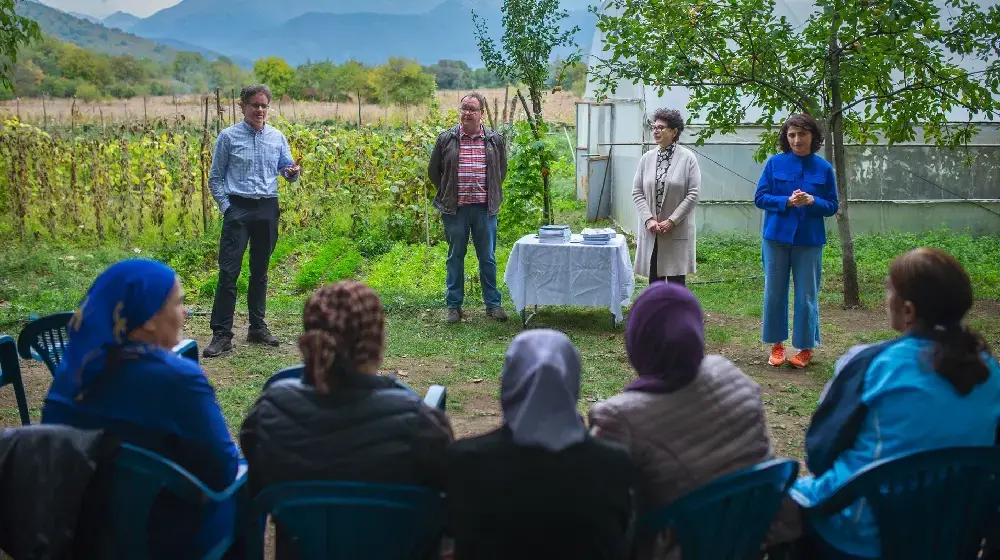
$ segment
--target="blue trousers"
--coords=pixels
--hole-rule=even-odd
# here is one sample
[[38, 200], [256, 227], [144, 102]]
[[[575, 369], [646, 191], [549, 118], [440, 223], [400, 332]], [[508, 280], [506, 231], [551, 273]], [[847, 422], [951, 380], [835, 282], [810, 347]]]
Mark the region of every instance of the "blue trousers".
[[794, 307], [792, 345], [799, 350], [813, 349], [820, 342], [818, 298], [822, 266], [822, 246], [795, 246], [763, 239], [764, 296], [762, 341], [769, 344], [784, 342], [788, 337], [788, 308], [790, 280], [794, 281]]
[[460, 308], [464, 301], [464, 266], [470, 234], [477, 256], [484, 303], [487, 308], [501, 307], [501, 294], [497, 288], [495, 252], [497, 229], [497, 216], [489, 216], [486, 204], [476, 205], [458, 206], [455, 215], [442, 214], [445, 236], [449, 247], [446, 265], [446, 303], [448, 308]]

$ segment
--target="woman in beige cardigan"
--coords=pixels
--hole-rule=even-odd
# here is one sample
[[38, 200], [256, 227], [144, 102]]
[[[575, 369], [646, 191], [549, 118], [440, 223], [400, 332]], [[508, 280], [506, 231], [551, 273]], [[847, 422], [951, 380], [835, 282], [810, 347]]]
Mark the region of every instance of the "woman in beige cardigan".
[[699, 165], [693, 152], [677, 143], [685, 123], [678, 110], [657, 109], [653, 114], [652, 133], [659, 147], [646, 153], [640, 158], [634, 181], [633, 198], [638, 217], [637, 246], [634, 269], [636, 274], [647, 277], [650, 283], [660, 280], [684, 284], [686, 275], [696, 271], [696, 233], [694, 211], [699, 195], [701, 177]]

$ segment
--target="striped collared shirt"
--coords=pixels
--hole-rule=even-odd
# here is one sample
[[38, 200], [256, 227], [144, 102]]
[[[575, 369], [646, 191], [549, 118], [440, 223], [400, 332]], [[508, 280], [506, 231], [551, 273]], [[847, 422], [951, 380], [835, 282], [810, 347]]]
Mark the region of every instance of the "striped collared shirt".
[[268, 125], [258, 131], [244, 121], [227, 128], [220, 133], [216, 142], [209, 179], [210, 191], [223, 214], [230, 206], [229, 195], [251, 198], [273, 198], [278, 196], [278, 174], [286, 177], [282, 170], [294, 164], [289, 145], [284, 135], [276, 129]]
[[468, 135], [459, 128], [460, 147], [457, 188], [458, 205], [485, 204], [487, 201], [487, 174], [485, 140], [485, 128], [481, 125], [479, 134], [472, 136]]

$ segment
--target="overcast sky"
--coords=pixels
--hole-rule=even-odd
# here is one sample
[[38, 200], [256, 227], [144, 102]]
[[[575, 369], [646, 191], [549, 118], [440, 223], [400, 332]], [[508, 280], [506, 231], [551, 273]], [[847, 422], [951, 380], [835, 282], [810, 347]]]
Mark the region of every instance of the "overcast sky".
[[181, 0], [41, 0], [44, 4], [67, 11], [73, 11], [99, 18], [103, 18], [117, 11], [125, 11], [141, 17], [146, 17], [160, 10], [178, 3]]

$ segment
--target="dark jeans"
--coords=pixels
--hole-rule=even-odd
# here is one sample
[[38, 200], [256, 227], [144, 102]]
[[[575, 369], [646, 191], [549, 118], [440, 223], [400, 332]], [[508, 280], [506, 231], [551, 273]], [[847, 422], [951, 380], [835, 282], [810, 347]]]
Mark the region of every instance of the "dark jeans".
[[240, 274], [243, 257], [249, 242], [250, 252], [249, 258], [250, 276], [247, 296], [249, 315], [250, 330], [265, 328], [265, 310], [269, 260], [276, 243], [278, 235], [279, 207], [277, 198], [250, 199], [231, 195], [230, 205], [224, 216], [219, 253], [219, 275], [210, 324], [214, 335], [232, 336], [233, 319], [237, 297], [237, 280]]
[[649, 273], [649, 283], [651, 284], [657, 281], [665, 281], [679, 284], [685, 287], [686, 283], [686, 275], [666, 276], [658, 276], [657, 271], [658, 245], [654, 239], [654, 245], [651, 258]]
[[489, 216], [485, 204], [458, 206], [455, 215], [442, 214], [445, 235], [449, 248], [446, 266], [446, 305], [450, 308], [460, 308], [464, 300], [464, 265], [470, 234], [477, 256], [484, 303], [487, 308], [501, 307], [501, 295], [497, 288], [495, 250], [497, 227], [497, 216]]

